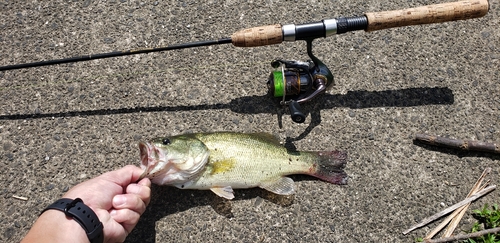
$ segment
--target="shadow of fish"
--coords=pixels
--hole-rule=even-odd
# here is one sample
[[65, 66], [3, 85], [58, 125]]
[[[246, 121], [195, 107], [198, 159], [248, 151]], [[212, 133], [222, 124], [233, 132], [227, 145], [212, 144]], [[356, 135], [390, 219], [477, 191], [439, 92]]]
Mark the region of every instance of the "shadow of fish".
[[234, 199], [233, 189], [259, 187], [280, 195], [290, 195], [295, 192], [294, 181], [286, 175], [299, 174], [307, 174], [328, 182], [341, 185], [347, 183], [347, 175], [343, 170], [346, 163], [346, 153], [338, 151], [304, 152], [287, 150], [273, 135], [262, 133], [245, 133], [217, 132], [215, 133], [195, 133], [155, 139], [148, 143], [144, 142], [139, 143], [141, 162], [141, 168], [145, 170], [141, 177], [149, 177], [154, 184], [174, 186], [183, 189], [189, 189], [210, 190], [219, 196], [229, 199]]

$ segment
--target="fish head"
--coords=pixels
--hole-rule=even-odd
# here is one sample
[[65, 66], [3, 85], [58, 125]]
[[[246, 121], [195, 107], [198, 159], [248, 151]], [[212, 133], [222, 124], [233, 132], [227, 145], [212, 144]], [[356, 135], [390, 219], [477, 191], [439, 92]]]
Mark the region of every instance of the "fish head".
[[158, 138], [154, 139], [150, 142], [140, 142], [139, 144], [141, 163], [141, 167], [144, 171], [143, 176], [151, 179], [153, 183], [160, 185], [172, 185], [187, 182], [198, 176], [205, 166], [208, 160], [209, 154], [209, 150], [202, 141], [190, 136], [183, 135], [178, 136]]

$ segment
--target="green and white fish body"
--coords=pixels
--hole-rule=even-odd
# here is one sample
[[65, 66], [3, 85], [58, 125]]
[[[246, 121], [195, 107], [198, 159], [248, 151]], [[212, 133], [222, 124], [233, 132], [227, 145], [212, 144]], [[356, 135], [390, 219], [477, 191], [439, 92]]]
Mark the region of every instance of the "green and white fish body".
[[151, 179], [153, 183], [160, 185], [169, 185], [184, 189], [211, 190], [219, 196], [229, 199], [234, 198], [233, 189], [259, 187], [280, 195], [289, 195], [295, 192], [294, 181], [286, 175], [299, 174], [307, 174], [334, 184], [347, 184], [347, 175], [343, 170], [346, 163], [346, 153], [338, 151], [308, 152], [290, 151], [280, 144], [274, 136], [262, 133], [242, 133], [218, 132], [216, 133], [195, 133], [155, 139], [149, 143], [140, 142], [141, 166], [145, 171], [143, 176]]

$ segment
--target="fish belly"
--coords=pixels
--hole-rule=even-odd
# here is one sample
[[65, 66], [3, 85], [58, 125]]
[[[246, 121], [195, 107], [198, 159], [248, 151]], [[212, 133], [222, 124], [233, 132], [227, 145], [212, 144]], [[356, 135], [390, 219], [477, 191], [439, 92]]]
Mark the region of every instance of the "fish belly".
[[303, 159], [304, 155], [290, 155], [284, 158], [272, 159], [271, 154], [265, 157], [261, 157], [253, 155], [253, 157], [249, 154], [243, 157], [227, 157], [220, 153], [213, 153], [210, 157], [205, 169], [199, 177], [193, 180], [178, 186], [179, 188], [192, 189], [210, 189], [216, 187], [225, 187], [229, 186], [234, 189], [241, 189], [246, 188], [259, 187], [264, 184], [276, 181], [287, 175], [296, 174], [304, 174], [308, 172], [313, 163]]

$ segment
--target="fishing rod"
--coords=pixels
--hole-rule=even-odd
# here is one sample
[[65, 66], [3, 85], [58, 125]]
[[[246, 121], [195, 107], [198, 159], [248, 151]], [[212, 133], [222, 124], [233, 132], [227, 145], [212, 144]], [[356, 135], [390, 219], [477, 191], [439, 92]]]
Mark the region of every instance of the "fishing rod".
[[276, 69], [271, 73], [267, 83], [269, 93], [277, 98], [281, 98], [281, 105], [289, 107], [293, 122], [301, 123], [305, 121], [305, 116], [298, 104], [309, 101], [318, 95], [325, 92], [333, 83], [333, 75], [327, 66], [312, 54], [312, 41], [317, 38], [330, 36], [359, 30], [372, 31], [398, 27], [462, 20], [481, 17], [487, 14], [489, 6], [488, 0], [464, 0], [464, 1], [436, 4], [406, 9], [378, 12], [372, 12], [356, 17], [342, 17], [303, 24], [289, 24], [283, 25], [279, 24], [255, 27], [241, 30], [234, 33], [229, 37], [216, 40], [200, 41], [155, 48], [146, 48], [86, 55], [67, 58], [19, 64], [0, 66], [0, 71], [19, 69], [92, 60], [106, 58], [172, 50], [224, 44], [231, 44], [237, 47], [254, 47], [277, 44], [287, 41], [294, 41], [301, 40], [306, 41], [308, 57], [312, 59], [306, 62], [291, 60], [273, 60], [271, 66]]

